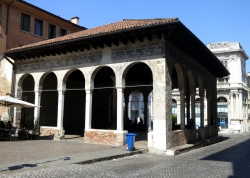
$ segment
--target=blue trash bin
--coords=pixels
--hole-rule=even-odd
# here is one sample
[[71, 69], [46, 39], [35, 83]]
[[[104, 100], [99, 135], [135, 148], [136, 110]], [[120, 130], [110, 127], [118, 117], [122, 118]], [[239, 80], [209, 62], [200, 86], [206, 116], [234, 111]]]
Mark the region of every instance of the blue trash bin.
[[126, 149], [127, 151], [131, 151], [135, 150], [134, 144], [135, 140], [135, 136], [138, 134], [132, 133], [127, 133], [126, 136]]

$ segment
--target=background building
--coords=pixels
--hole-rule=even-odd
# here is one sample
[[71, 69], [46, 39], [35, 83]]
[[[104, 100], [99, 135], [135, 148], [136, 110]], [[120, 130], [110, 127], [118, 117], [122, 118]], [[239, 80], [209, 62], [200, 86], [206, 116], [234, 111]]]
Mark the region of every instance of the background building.
[[229, 71], [230, 75], [226, 77], [217, 79], [217, 95], [218, 119], [220, 123], [222, 129], [228, 129], [233, 131], [237, 131], [244, 132], [249, 131], [247, 126], [248, 118], [248, 110], [247, 105], [248, 93], [246, 75], [246, 61], [248, 57], [244, 50], [239, 42], [221, 42], [217, 43], [211, 43], [206, 45], [216, 56]]
[[[0, 0], [0, 95], [4, 95], [7, 93], [11, 93], [11, 83], [13, 74], [12, 72], [13, 64], [12, 60], [7, 58], [2, 60], [2, 53], [7, 50], [16, 47], [18, 47], [32, 43], [41, 41], [65, 35], [82, 30], [87, 29], [84, 27], [79, 27], [78, 22], [79, 18], [77, 17], [72, 18], [71, 21], [62, 18], [30, 4], [24, 1], [20, 0]], [[9, 114], [6, 108], [0, 107], [0, 118], [5, 119], [9, 119]]]

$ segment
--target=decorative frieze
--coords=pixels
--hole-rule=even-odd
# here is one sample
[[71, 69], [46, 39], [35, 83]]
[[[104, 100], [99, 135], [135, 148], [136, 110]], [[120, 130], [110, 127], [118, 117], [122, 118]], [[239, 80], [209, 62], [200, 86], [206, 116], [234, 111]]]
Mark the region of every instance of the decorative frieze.
[[113, 51], [111, 55], [111, 59], [113, 60], [120, 59], [137, 58], [148, 56], [160, 55], [164, 55], [165, 54], [164, 45], [156, 45], [158, 46], [153, 46], [130, 49], [122, 49], [118, 51]]
[[55, 57], [56, 58], [51, 58], [48, 60], [44, 59], [40, 59], [30, 60], [26, 62], [17, 63], [17, 73], [21, 73], [34, 71], [45, 70], [53, 70], [57, 68], [58, 67], [72, 66], [76, 65], [80, 65], [82, 66], [91, 63], [91, 64], [100, 62], [102, 59], [102, 54], [92, 54], [94, 55], [77, 56], [66, 58], [61, 58], [59, 59]]
[[207, 47], [210, 49], [215, 49], [224, 48], [228, 48], [229, 46], [229, 42], [220, 42], [216, 43], [211, 43], [207, 44]]

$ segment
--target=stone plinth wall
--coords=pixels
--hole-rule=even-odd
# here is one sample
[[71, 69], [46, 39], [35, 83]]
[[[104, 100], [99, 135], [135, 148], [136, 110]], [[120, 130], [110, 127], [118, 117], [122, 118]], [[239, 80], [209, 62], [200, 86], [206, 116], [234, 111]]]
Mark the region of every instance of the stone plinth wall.
[[200, 127], [198, 131], [198, 135], [199, 139], [205, 139], [213, 137], [218, 136], [218, 133], [216, 128], [214, 127]]
[[54, 127], [40, 127], [40, 136], [49, 136], [53, 138], [56, 136], [54, 135], [58, 135], [58, 129]]
[[123, 131], [119, 132], [115, 130], [104, 130], [93, 129], [89, 130], [85, 130], [84, 138], [85, 142], [90, 143], [104, 144], [108, 145], [121, 146], [125, 145], [126, 141], [126, 135], [127, 131]]
[[182, 130], [178, 130], [173, 132], [172, 133], [170, 136], [170, 148], [171, 148], [187, 144], [187, 137], [184, 131]]
[[205, 140], [206, 138], [210, 138], [210, 127], [204, 127]]
[[211, 128], [210, 126], [210, 137], [214, 137], [218, 136], [218, 131], [216, 127], [212, 126]]
[[185, 130], [185, 132], [187, 143], [192, 143], [196, 141], [197, 141], [197, 131], [193, 129], [191, 130]]

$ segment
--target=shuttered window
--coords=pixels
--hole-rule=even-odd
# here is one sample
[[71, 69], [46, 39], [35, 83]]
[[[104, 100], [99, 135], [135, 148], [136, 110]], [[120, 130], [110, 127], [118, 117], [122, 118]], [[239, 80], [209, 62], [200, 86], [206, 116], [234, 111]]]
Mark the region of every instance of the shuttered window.
[[51, 24], [49, 24], [49, 30], [48, 28], [49, 32], [48, 30], [49, 34], [48, 32], [48, 38], [51, 39], [56, 37], [56, 26]]
[[35, 35], [42, 36], [43, 36], [43, 21], [39, 20], [36, 19], [35, 22], [35, 33], [34, 31]]
[[21, 30], [28, 32], [30, 32], [30, 15], [24, 14], [22, 12], [21, 17]]
[[60, 36], [68, 35], [67, 34], [67, 30], [65, 29], [60, 28]]

